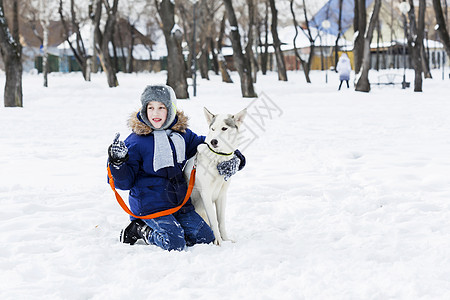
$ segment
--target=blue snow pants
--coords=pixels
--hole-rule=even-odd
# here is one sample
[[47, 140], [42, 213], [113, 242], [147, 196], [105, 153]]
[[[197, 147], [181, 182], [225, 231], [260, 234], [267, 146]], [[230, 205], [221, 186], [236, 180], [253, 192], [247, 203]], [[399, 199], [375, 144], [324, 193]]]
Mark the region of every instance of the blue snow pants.
[[192, 246], [196, 244], [203, 243], [207, 244], [213, 242], [215, 238], [213, 232], [206, 222], [193, 210], [185, 213], [179, 211], [174, 214], [153, 219], [142, 219], [152, 230], [148, 238], [149, 243], [160, 247], [165, 250], [176, 250], [181, 251], [187, 246]]

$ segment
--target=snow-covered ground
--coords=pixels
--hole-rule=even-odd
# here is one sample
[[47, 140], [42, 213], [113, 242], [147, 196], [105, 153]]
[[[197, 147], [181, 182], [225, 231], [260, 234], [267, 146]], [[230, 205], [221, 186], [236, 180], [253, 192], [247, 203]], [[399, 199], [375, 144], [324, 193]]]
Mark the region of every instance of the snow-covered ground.
[[[218, 247], [213, 245], [198, 245], [181, 252], [167, 252], [153, 246], [121, 244], [118, 240], [119, 232], [128, 222], [128, 218], [118, 205], [110, 188], [106, 183], [106, 150], [118, 130], [124, 138], [129, 132], [125, 122], [129, 114], [139, 108], [139, 97], [146, 84], [165, 83], [165, 74], [119, 75], [120, 87], [108, 89], [104, 75], [95, 75], [92, 82], [84, 82], [80, 74], [51, 74], [48, 88], [42, 88], [42, 76], [24, 74], [24, 108], [0, 108], [0, 299], [332, 299], [450, 299], [450, 79], [442, 80], [438, 70], [433, 79], [424, 81], [424, 93], [414, 93], [412, 88], [403, 91], [399, 86], [373, 86], [371, 93], [359, 93], [350, 88], [337, 92], [337, 74], [328, 71], [329, 83], [325, 84], [325, 73], [312, 73], [313, 84], [306, 84], [302, 72], [289, 72], [289, 82], [278, 82], [276, 74], [259, 75], [256, 90], [262, 97], [258, 100], [241, 98], [237, 74], [233, 74], [234, 84], [224, 84], [213, 74], [211, 81], [199, 80], [198, 97], [188, 100], [179, 100], [177, 105], [191, 117], [190, 126], [197, 134], [206, 134], [207, 127], [202, 108], [206, 106], [213, 112], [235, 113], [250, 104], [243, 150], [248, 162], [245, 169], [234, 176], [228, 197], [227, 218], [228, 231], [237, 242]], [[407, 72], [408, 81], [413, 81], [413, 72]], [[0, 83], [3, 91], [4, 77], [2, 73]], [[379, 74], [371, 72], [375, 80]]]

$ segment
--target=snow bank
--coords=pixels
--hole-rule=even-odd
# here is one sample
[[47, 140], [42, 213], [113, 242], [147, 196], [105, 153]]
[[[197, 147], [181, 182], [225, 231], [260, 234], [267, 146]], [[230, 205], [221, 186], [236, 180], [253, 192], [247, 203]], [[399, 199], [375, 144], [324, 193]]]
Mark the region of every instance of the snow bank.
[[[247, 123], [246, 168], [234, 176], [229, 195], [227, 213], [228, 232], [238, 242], [221, 246], [198, 245], [181, 252], [168, 252], [141, 243], [134, 246], [118, 243], [119, 232], [129, 220], [118, 205], [106, 181], [106, 150], [118, 130], [125, 137], [129, 132], [125, 122], [129, 114], [139, 108], [139, 97], [146, 84], [165, 83], [165, 74], [119, 75], [120, 87], [109, 89], [102, 74], [95, 75], [92, 82], [84, 82], [80, 74], [50, 74], [49, 88], [42, 88], [42, 78], [35, 75], [24, 76], [24, 108], [0, 108], [0, 241], [0, 299], [199, 299], [450, 299], [450, 186], [448, 178], [450, 171], [450, 110], [448, 80], [425, 80], [423, 94], [395, 87], [373, 87], [369, 94], [345, 89], [338, 92], [338, 75], [328, 72], [329, 84], [325, 84], [325, 73], [312, 72], [313, 84], [307, 85], [301, 72], [289, 72], [289, 82], [278, 82], [276, 73], [258, 77], [257, 92], [266, 96], [266, 102], [242, 99], [237, 84], [224, 84], [216, 75], [209, 81], [200, 80], [197, 99], [179, 101], [179, 107], [190, 116], [191, 129], [205, 135], [207, 128], [201, 107], [207, 106], [210, 111], [235, 113], [252, 103]], [[408, 73], [408, 81], [413, 81], [413, 73]], [[4, 75], [0, 76], [0, 85], [4, 86]], [[234, 72], [233, 81], [240, 82]]]

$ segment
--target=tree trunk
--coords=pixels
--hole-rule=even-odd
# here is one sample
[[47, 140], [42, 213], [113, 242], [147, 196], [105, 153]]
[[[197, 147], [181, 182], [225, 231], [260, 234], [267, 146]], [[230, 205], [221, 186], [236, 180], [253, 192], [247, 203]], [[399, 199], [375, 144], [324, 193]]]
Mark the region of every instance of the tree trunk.
[[44, 81], [43, 85], [44, 87], [48, 87], [48, 75], [49, 71], [48, 62], [48, 51], [49, 29], [49, 14], [48, 14], [46, 6], [42, 0], [39, 4], [39, 6], [40, 22], [43, 29], [43, 38], [42, 42], [43, 50], [43, 75]]
[[[130, 73], [128, 71], [128, 65], [127, 65], [129, 54], [129, 45], [126, 46], [127, 52], [127, 54], [125, 54], [125, 44], [124, 42], [122, 33], [120, 29], [121, 28], [120, 24], [116, 21], [116, 32], [115, 36], [117, 36], [119, 40], [119, 48], [121, 57], [120, 60], [117, 54], [117, 49], [115, 40], [114, 35], [112, 39], [115, 61], [115, 68], [117, 72], [120, 71], [119, 62], [121, 63], [122, 67], [122, 72], [126, 73]], [[127, 25], [129, 25], [128, 22]]]
[[212, 56], [212, 64], [215, 75], [219, 75], [219, 66], [218, 61], [217, 54], [214, 43], [213, 38], [209, 37], [208, 39], [208, 43], [210, 47]]
[[202, 50], [198, 61], [200, 72], [202, 79], [204, 79], [209, 80], [208, 71], [208, 59], [209, 55], [208, 46], [209, 45], [203, 44]]
[[[268, 47], [269, 49], [268, 40], [268, 6], [269, 8], [267, 1], [265, 1], [265, 8], [264, 27], [265, 40], [264, 45], [264, 53], [261, 49], [261, 70], [263, 75], [266, 75], [267, 71], [268, 55]], [[262, 47], [262, 42], [260, 42], [260, 47]], [[261, 41], [260, 37], [259, 40]]]
[[230, 76], [228, 72], [227, 65], [224, 57], [221, 52], [218, 55], [218, 59], [219, 67], [221, 74], [223, 83], [224, 82], [229, 83], [233, 83], [233, 81]]
[[439, 34], [441, 40], [443, 44], [448, 57], [450, 57], [450, 36], [446, 26], [446, 21], [443, 12], [440, 0], [433, 0], [433, 5], [435, 13], [437, 25], [438, 25], [438, 29], [437, 30]]
[[127, 73], [132, 73], [134, 70], [133, 63], [134, 59], [133, 55], [135, 39], [135, 26], [133, 25], [129, 25], [130, 29], [130, 37], [131, 35], [130, 44], [128, 50], [128, 55], [126, 61], [126, 67]]
[[[116, 71], [113, 62], [109, 53], [109, 43], [111, 42], [114, 31], [116, 20], [116, 16], [118, 4], [118, 0], [114, 0], [112, 7], [109, 7], [108, 3], [101, 0], [97, 0], [97, 4], [95, 16], [95, 37], [97, 49], [101, 64], [104, 72], [107, 78], [107, 82], [109, 87], [117, 87], [119, 84], [116, 75]], [[106, 5], [107, 18], [103, 33], [100, 29], [100, 23], [102, 8], [102, 3]]]
[[173, 88], [178, 99], [185, 99], [189, 98], [187, 81], [186, 78], [186, 68], [182, 51], [181, 43], [182, 39], [182, 34], [180, 30], [172, 30], [175, 24], [174, 17], [174, 2], [170, 0], [162, 0], [158, 8], [158, 12], [162, 21], [163, 31], [165, 38], [168, 55], [167, 59], [168, 63], [167, 68], [168, 73], [167, 78], [167, 84]]
[[209, 73], [208, 75], [209, 67], [208, 65], [209, 61], [209, 52], [210, 52], [208, 40], [208, 36], [211, 36], [211, 31], [209, 28], [209, 14], [208, 7], [206, 1], [200, 1], [199, 14], [197, 17], [197, 25], [199, 29], [198, 31], [200, 38], [200, 55], [198, 60], [198, 64], [200, 72], [202, 79], [209, 80]]
[[422, 92], [422, 54], [424, 33], [425, 21], [424, 23], [426, 5], [425, 0], [419, 0], [419, 12], [418, 19], [416, 22], [415, 13], [414, 2], [411, 0], [409, 1], [411, 8], [409, 12], [410, 26], [410, 33], [408, 36], [408, 42], [411, 46], [412, 52], [412, 62], [415, 73], [414, 90], [416, 92]]
[[225, 30], [225, 28], [226, 12], [225, 12], [222, 19], [221, 23], [220, 30], [217, 42], [218, 55], [218, 63], [222, 78], [222, 81], [228, 83], [233, 83], [233, 82], [228, 72], [228, 70], [225, 59], [222, 53], [222, 43]]
[[225, 5], [229, 21], [231, 28], [231, 38], [233, 50], [234, 65], [238, 71], [240, 77], [241, 83], [241, 92], [243, 97], [258, 97], [254, 90], [253, 82], [251, 74], [250, 63], [243, 53], [242, 51], [241, 38], [239, 33], [237, 20], [232, 4], [232, 0], [223, 0]]
[[366, 35], [364, 39], [364, 46], [363, 50], [364, 50], [363, 60], [361, 74], [356, 85], [356, 91], [366, 92], [370, 92], [370, 83], [368, 77], [370, 66], [370, 44], [372, 40], [373, 34], [374, 29], [378, 20], [378, 18], [381, 6], [381, 0], [375, 0], [373, 11], [370, 19], [369, 24]]
[[[116, 43], [114, 38], [114, 34], [113, 34], [110, 42], [113, 52], [112, 60], [113, 64], [113, 68], [116, 74], [120, 69], [119, 60]], [[122, 47], [121, 49], [122, 53], [123, 54], [124, 54], [123, 49]], [[123, 57], [125, 55], [121, 56]], [[108, 48], [109, 50], [109, 47]]]
[[[87, 53], [87, 58], [86, 65], [87, 63], [86, 73], [89, 77], [90, 82], [91, 72], [96, 73], [98, 72], [97, 55], [95, 36], [96, 27], [95, 24], [95, 18], [91, 17], [90, 23], [89, 24], [90, 28], [89, 32], [90, 36], [90, 40], [89, 38], [90, 43], [89, 47], [91, 48], [93, 54]], [[94, 0], [90, 0], [89, 5], [89, 15], [92, 16], [94, 15]]]
[[248, 35], [247, 44], [245, 48], [245, 54], [250, 63], [250, 66], [253, 79], [253, 83], [256, 83], [257, 77], [257, 63], [255, 63], [255, 58], [253, 50], [253, 43], [254, 37], [253, 33], [254, 25], [254, 5], [253, 0], [247, 0], [249, 17], [248, 29]]
[[3, 55], [5, 66], [5, 70], [6, 80], [4, 92], [4, 107], [23, 107], [22, 82], [22, 63], [20, 58], [21, 56], [18, 57], [14, 51], [12, 54]]
[[43, 29], [43, 70], [44, 84], [43, 82], [44, 87], [48, 87], [48, 75], [49, 71], [48, 60], [48, 46], [49, 28], [49, 24], [48, 20], [41, 20], [41, 22]]
[[337, 65], [339, 57], [338, 53], [339, 47], [339, 40], [342, 33], [342, 12], [343, 0], [339, 0], [339, 6], [338, 25], [338, 32], [335, 43], [335, 63], [334, 68], [336, 73], [338, 73], [337, 69]]
[[312, 36], [309, 25], [309, 21], [307, 15], [306, 5], [305, 0], [303, 0], [303, 11], [305, 19], [306, 27], [307, 31], [307, 35], [310, 42], [310, 53], [308, 59], [309, 60], [305, 63], [302, 62], [307, 83], [311, 83], [310, 77], [309, 75], [311, 68], [312, 62], [314, 57], [315, 49], [315, 40]]
[[424, 74], [424, 78], [432, 78], [432, 75], [430, 70], [429, 61], [429, 55], [426, 50], [424, 46], [424, 44], [421, 50], [422, 62], [422, 67]]
[[21, 60], [22, 52], [22, 48], [19, 39], [18, 16], [18, 5], [17, 0], [14, 0], [13, 5], [13, 18], [12, 35], [8, 26], [6, 18], [4, 14], [4, 9], [3, 0], [0, 0], [0, 50], [5, 66], [5, 71], [6, 79], [4, 93], [4, 107], [23, 107], [22, 82], [22, 64]]
[[365, 42], [364, 40], [367, 23], [366, 16], [366, 7], [365, 0], [355, 0], [354, 25], [354, 32], [357, 33], [356, 37], [354, 41], [354, 48], [353, 52], [354, 54], [354, 58], [355, 74], [359, 74], [363, 61], [364, 54], [365, 48]]
[[281, 81], [287, 81], [287, 76], [284, 58], [283, 54], [281, 50], [281, 41], [279, 40], [277, 28], [278, 20], [278, 13], [275, 4], [275, 0], [269, 0], [272, 14], [272, 20], [271, 29], [273, 40], [273, 45], [274, 47], [277, 64], [278, 74], [278, 79]]
[[376, 28], [377, 36], [377, 43], [376, 58], [375, 67], [376, 71], [379, 71], [380, 69], [380, 32], [381, 30], [380, 25], [381, 27], [379, 20], [377, 20]]

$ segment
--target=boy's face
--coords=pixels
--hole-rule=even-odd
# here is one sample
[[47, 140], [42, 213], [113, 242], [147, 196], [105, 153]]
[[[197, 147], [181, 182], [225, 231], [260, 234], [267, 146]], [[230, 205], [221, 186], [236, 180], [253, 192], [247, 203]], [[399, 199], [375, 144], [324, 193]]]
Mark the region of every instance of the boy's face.
[[150, 122], [154, 128], [158, 129], [162, 127], [162, 126], [165, 122], [167, 118], [167, 109], [165, 105], [160, 102], [154, 101], [152, 101], [148, 103], [147, 108], [147, 117]]

